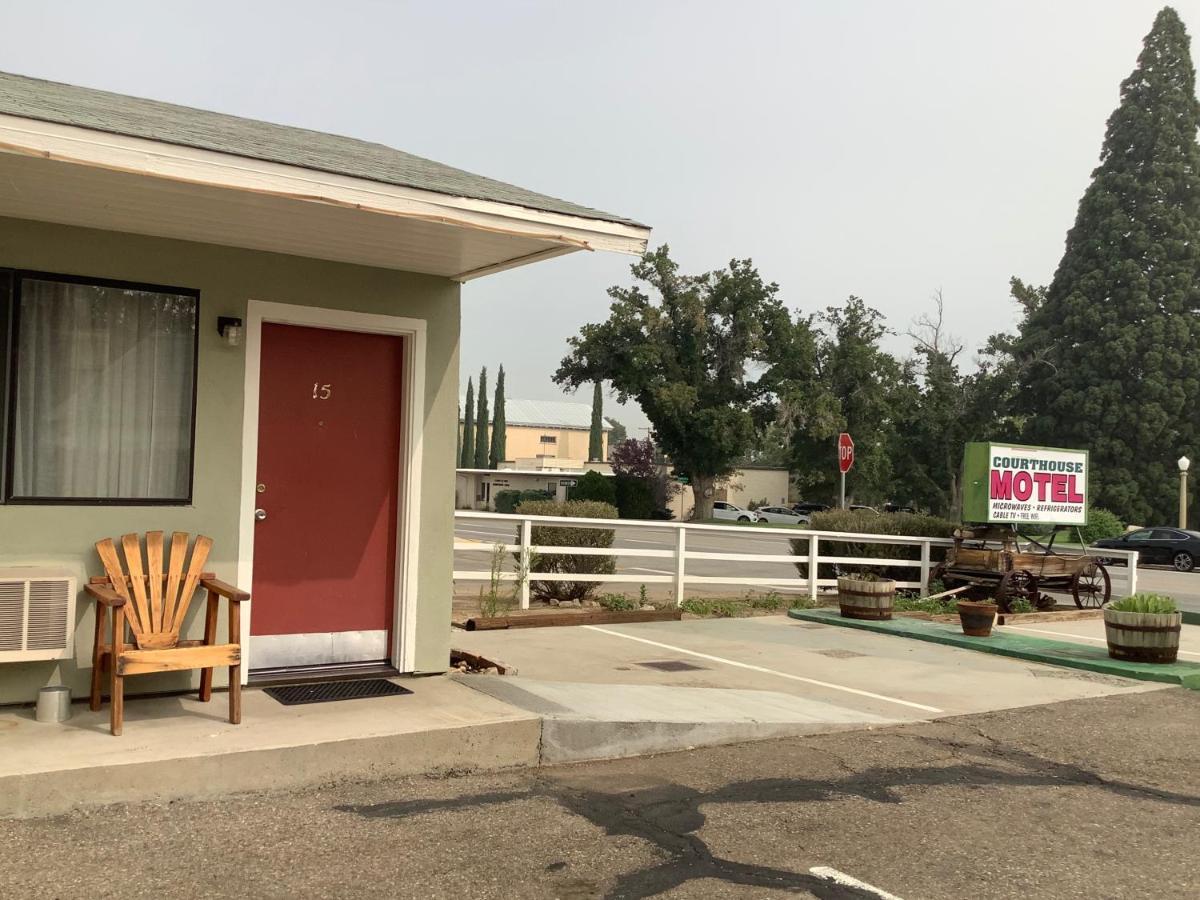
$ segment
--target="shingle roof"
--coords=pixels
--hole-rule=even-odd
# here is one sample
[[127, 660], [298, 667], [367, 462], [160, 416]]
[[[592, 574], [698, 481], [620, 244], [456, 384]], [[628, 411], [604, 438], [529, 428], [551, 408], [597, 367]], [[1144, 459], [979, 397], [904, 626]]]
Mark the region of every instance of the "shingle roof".
[[[589, 430], [591, 426], [591, 405], [587, 403], [580, 403], [568, 401], [546, 401], [505, 398], [505, 420], [507, 424], [567, 428]], [[604, 419], [604, 429], [611, 429], [611, 424]], [[465, 405], [465, 398], [460, 398], [460, 410]], [[493, 414], [494, 410], [489, 409], [489, 415]]]
[[634, 221], [504, 183], [371, 142], [103, 91], [0, 72], [0, 113], [278, 163], [460, 197], [511, 204], [535, 210], [645, 227]]

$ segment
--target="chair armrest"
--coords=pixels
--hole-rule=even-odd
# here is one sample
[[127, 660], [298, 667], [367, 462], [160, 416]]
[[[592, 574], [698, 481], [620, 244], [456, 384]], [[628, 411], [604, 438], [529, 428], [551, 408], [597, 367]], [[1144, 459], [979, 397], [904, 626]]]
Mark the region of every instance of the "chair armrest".
[[108, 585], [89, 584], [85, 586], [85, 591], [90, 595], [106, 606], [111, 607], [118, 607], [123, 606], [126, 602], [125, 598], [121, 596]]
[[250, 599], [250, 594], [235, 587], [214, 578], [208, 578], [202, 577], [200, 581], [201, 586], [221, 596], [225, 597], [236, 604]]

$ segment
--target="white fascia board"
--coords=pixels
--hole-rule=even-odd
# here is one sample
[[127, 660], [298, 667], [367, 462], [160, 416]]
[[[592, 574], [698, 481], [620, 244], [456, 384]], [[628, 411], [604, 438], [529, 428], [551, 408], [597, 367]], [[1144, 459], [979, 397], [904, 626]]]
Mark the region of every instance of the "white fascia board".
[[[555, 243], [554, 254], [584, 249], [639, 254], [645, 251], [649, 236], [649, 228], [535, 210], [517, 205], [448, 195], [239, 156], [8, 115], [0, 114], [0, 151], [150, 177], [357, 209], [370, 213], [416, 219]], [[460, 281], [534, 261], [526, 256], [456, 276]]]

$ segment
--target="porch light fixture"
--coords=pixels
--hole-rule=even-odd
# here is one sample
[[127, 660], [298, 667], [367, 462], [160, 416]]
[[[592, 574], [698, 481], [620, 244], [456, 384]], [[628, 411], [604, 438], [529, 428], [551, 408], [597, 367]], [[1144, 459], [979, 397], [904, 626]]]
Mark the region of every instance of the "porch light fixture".
[[225, 344], [230, 347], [237, 347], [241, 344], [243, 332], [243, 322], [241, 318], [224, 316], [219, 316], [217, 322], [217, 330]]

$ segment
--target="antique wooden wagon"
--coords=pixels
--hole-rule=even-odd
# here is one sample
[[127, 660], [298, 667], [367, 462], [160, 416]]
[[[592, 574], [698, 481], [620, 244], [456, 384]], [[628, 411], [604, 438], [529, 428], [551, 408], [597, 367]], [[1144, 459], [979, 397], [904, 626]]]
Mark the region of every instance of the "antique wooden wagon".
[[931, 572], [931, 579], [939, 579], [948, 588], [974, 586], [989, 591], [1004, 612], [1010, 612], [1013, 600], [1026, 599], [1033, 608], [1050, 609], [1055, 605], [1053, 598], [1043, 593], [1043, 589], [1068, 591], [1079, 608], [1099, 608], [1111, 599], [1111, 580], [1106, 568], [1089, 555], [1057, 552], [1053, 547], [1056, 529], [1045, 544], [1005, 526], [979, 526], [956, 529], [954, 536], [954, 544], [945, 557]]

